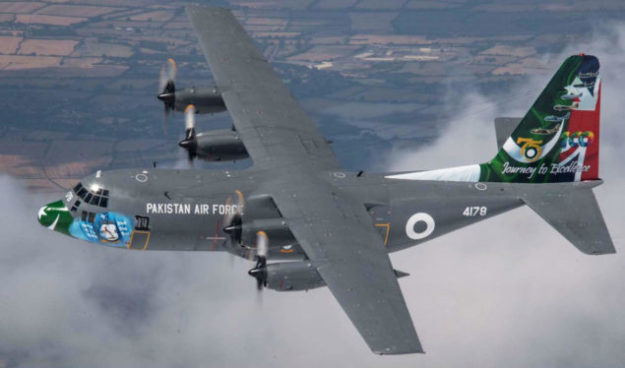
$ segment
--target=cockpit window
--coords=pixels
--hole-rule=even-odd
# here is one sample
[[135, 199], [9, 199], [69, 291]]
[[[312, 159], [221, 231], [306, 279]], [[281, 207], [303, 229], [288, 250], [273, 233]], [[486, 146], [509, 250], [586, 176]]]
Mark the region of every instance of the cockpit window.
[[80, 205], [81, 204], [80, 200], [77, 199], [74, 204], [71, 208], [71, 212], [76, 212], [76, 211]]
[[82, 183], [78, 183], [73, 189], [76, 194], [79, 198], [83, 199], [85, 203], [105, 208], [109, 205], [108, 204], [109, 190], [98, 188], [95, 190], [90, 190], [84, 187]]
[[99, 196], [93, 196], [90, 202], [90, 204], [95, 205], [99, 205], [99, 202], [101, 197]]

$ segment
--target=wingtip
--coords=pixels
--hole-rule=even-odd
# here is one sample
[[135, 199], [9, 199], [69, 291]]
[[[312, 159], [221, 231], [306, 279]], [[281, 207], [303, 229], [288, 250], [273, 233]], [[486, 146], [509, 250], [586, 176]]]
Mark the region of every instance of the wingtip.
[[378, 355], [396, 355], [419, 354], [425, 354], [425, 353], [419, 340], [413, 342], [409, 344], [403, 344], [403, 346], [393, 346], [381, 347], [373, 349], [372, 348], [372, 352]]
[[215, 13], [219, 13], [223, 14], [232, 13], [232, 10], [224, 7], [212, 5], [202, 5], [194, 4], [192, 5], [188, 5], [184, 7], [187, 16], [191, 17], [195, 14], [206, 12]]
[[185, 10], [188, 12], [195, 12], [204, 10], [205, 11], [232, 11], [229, 9], [224, 7], [212, 5], [211, 5], [190, 4], [185, 6]]
[[420, 347], [419, 347], [415, 349], [406, 349], [408, 350], [396, 349], [390, 348], [382, 350], [374, 350], [373, 353], [374, 353], [381, 356], [388, 355], [398, 355], [419, 354], [425, 354], [425, 351]]
[[612, 248], [600, 249], [595, 249], [591, 251], [586, 251], [582, 250], [583, 253], [589, 255], [597, 256], [606, 255], [616, 254], [617, 252], [613, 245], [612, 244]]

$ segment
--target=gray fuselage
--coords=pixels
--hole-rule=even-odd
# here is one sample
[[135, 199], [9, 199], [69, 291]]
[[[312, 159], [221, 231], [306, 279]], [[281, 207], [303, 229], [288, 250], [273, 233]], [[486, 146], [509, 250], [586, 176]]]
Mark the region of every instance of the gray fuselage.
[[[224, 221], [236, 211], [236, 191], [240, 192], [246, 204], [243, 213], [243, 224], [262, 223], [265, 230], [269, 223], [280, 223], [280, 212], [272, 205], [270, 198], [258, 198], [255, 194], [265, 192], [264, 188], [287, 178], [268, 177], [265, 172], [256, 170], [228, 171], [153, 169], [146, 170], [128, 169], [126, 170], [100, 171], [81, 180], [81, 185], [68, 193], [63, 201], [75, 222], [79, 222], [81, 226], [73, 224], [69, 235], [105, 245], [145, 250], [228, 251], [251, 259], [255, 253], [254, 238], [243, 235], [243, 242], [234, 246], [230, 234], [224, 232]], [[517, 207], [523, 204], [510, 184], [419, 181], [390, 179], [374, 174], [359, 175], [351, 172], [322, 172], [319, 179], [326, 182], [342, 195], [358, 198], [367, 209], [389, 252], [405, 249], [457, 229]], [[271, 243], [268, 259], [302, 259], [306, 256], [285, 228], [280, 241]], [[98, 222], [98, 215], [109, 213], [128, 219], [128, 223], [117, 226], [128, 227], [125, 240], [122, 235], [102, 238], [99, 232], [112, 222], [111, 217]], [[104, 191], [108, 195], [106, 207], [92, 203], [95, 195]], [[86, 192], [92, 192], [91, 204], [85, 202]], [[79, 227], [89, 234], [76, 236]], [[79, 187], [85, 188], [80, 194]]]

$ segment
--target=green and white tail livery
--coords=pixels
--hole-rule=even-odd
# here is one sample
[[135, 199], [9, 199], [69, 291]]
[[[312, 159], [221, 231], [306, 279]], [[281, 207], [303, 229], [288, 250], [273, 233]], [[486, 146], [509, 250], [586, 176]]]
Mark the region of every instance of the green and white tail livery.
[[488, 163], [425, 171], [404, 173], [386, 176], [392, 179], [481, 182], [539, 183], [574, 182], [598, 179], [599, 159], [599, 130], [601, 83], [599, 72], [599, 61], [595, 56], [580, 54], [567, 58], [527, 113], [505, 142], [495, 157]]
[[[501, 118], [496, 120], [497, 138], [500, 148], [496, 156], [487, 163], [434, 170], [386, 175], [390, 179], [415, 180], [426, 180], [442, 182], [480, 182], [482, 190], [491, 187], [485, 183], [508, 183], [517, 198], [522, 201], [581, 251], [587, 254], [610, 254], [616, 252], [592, 189], [603, 182], [599, 178], [599, 129], [601, 86], [598, 59], [593, 56], [581, 54], [567, 58], [527, 113], [522, 119]], [[517, 121], [518, 125], [513, 129], [509, 125]]]

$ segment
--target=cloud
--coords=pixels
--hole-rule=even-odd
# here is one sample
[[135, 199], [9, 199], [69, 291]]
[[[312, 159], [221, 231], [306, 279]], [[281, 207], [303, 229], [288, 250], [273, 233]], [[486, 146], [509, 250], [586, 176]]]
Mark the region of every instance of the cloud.
[[[252, 279], [245, 273], [252, 264], [220, 253], [129, 252], [88, 244], [50, 232], [36, 223], [36, 208], [54, 199], [25, 193], [18, 181], [0, 176], [3, 209], [0, 213], [0, 281], [0, 366], [16, 367], [121, 366], [183, 367], [228, 366], [318, 367], [323, 366], [370, 367], [590, 367], [620, 367], [625, 359], [625, 272], [623, 255], [592, 257], [581, 254], [528, 209], [520, 209], [391, 256], [396, 268], [412, 274], [400, 282], [427, 355], [381, 357], [372, 355], [327, 289], [295, 293], [265, 292], [260, 301]], [[623, 152], [619, 109], [624, 76], [619, 74], [625, 62], [625, 28], [618, 26], [582, 48], [601, 57], [604, 83], [601, 172], [607, 183], [595, 190], [619, 252], [625, 238], [622, 213], [625, 199], [621, 189], [625, 180], [620, 162]], [[492, 96], [469, 94], [458, 107], [457, 117], [431, 147], [418, 152], [401, 152], [390, 158], [396, 168], [422, 168], [470, 163], [487, 159], [496, 151], [491, 118], [509, 109]], [[547, 81], [539, 77], [515, 88], [518, 105], [529, 106], [531, 98], [524, 95], [527, 90], [539, 92]], [[563, 54], [551, 58], [562, 61]]]

